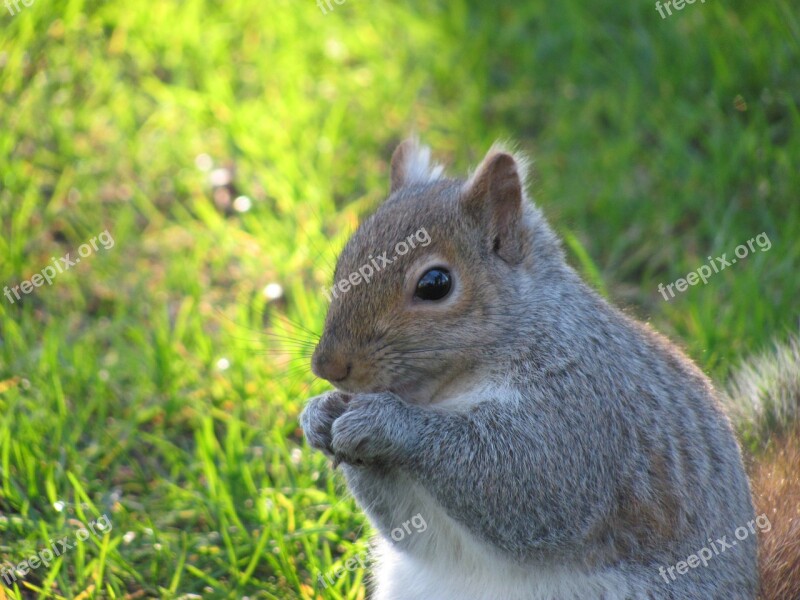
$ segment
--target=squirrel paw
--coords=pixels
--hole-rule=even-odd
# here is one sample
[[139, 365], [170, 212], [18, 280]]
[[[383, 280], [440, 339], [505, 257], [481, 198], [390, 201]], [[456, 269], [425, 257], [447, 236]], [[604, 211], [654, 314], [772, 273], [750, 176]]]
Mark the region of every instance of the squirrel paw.
[[335, 420], [347, 411], [350, 395], [339, 391], [330, 391], [309, 400], [306, 407], [300, 416], [300, 422], [306, 438], [310, 446], [320, 450], [328, 456], [333, 456], [331, 428]]
[[348, 403], [346, 412], [336, 419], [331, 429], [332, 437], [331, 447], [337, 463], [344, 462], [355, 466], [399, 459], [403, 440], [397, 429], [408, 425], [408, 417], [400, 413], [408, 411], [410, 407], [397, 396], [387, 393], [357, 394]]

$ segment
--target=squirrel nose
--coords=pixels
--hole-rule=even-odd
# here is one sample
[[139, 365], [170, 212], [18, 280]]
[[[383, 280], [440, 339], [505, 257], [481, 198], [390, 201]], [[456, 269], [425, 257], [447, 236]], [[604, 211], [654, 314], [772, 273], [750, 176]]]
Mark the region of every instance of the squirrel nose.
[[331, 356], [320, 353], [315, 353], [312, 359], [312, 371], [318, 376], [331, 382], [342, 382], [348, 378], [352, 369], [352, 364], [347, 361], [346, 358], [339, 356]]

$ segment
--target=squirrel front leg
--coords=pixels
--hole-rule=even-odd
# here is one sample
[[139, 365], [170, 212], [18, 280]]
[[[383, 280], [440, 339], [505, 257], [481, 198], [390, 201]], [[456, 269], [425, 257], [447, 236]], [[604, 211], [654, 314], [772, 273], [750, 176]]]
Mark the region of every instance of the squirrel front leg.
[[417, 436], [416, 429], [421, 423], [414, 413], [412, 406], [391, 393], [365, 393], [355, 395], [348, 401], [346, 411], [334, 421], [330, 429], [331, 435], [331, 449], [337, 463], [342, 462], [353, 465], [388, 465], [399, 464], [412, 450]]
[[575, 428], [555, 429], [536, 419], [533, 408], [517, 404], [488, 401], [459, 412], [409, 404], [391, 394], [356, 395], [345, 414], [338, 418], [332, 428], [332, 448], [337, 457], [349, 464], [374, 464], [397, 468], [426, 489], [451, 517], [478, 537], [519, 560], [524, 560], [545, 549], [550, 553], [579, 548], [587, 534], [607, 510], [613, 498], [608, 475], [615, 470], [614, 465], [598, 464], [604, 460], [591, 448], [592, 441]]

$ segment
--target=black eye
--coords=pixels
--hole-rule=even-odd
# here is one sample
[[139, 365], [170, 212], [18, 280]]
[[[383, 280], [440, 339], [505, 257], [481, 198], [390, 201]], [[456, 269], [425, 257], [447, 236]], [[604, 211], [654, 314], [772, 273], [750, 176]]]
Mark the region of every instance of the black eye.
[[417, 284], [415, 292], [415, 297], [425, 300], [435, 301], [443, 299], [450, 292], [452, 285], [451, 277], [449, 271], [443, 268], [432, 268], [422, 275]]

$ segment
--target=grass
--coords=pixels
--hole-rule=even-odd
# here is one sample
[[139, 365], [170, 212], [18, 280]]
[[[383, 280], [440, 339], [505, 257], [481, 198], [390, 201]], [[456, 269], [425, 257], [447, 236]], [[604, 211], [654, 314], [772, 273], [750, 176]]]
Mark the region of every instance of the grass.
[[[416, 129], [455, 173], [470, 167], [496, 138], [512, 138], [535, 157], [534, 196], [568, 242], [574, 263], [614, 300], [680, 342], [709, 373], [724, 381], [738, 359], [797, 329], [800, 260], [800, 21], [790, 1], [696, 3], [662, 20], [649, 2], [416, 2], [379, 4], [349, 0], [324, 16], [312, 1], [155, 2], [39, 1], [13, 15], [0, 11], [0, 285], [15, 286], [106, 230], [114, 241], [16, 302], [0, 301], [0, 563], [18, 563], [105, 514], [114, 526], [0, 591], [0, 598], [365, 598], [363, 571], [345, 571], [333, 588], [321, 589], [316, 576], [333, 572], [367, 547], [366, 522], [323, 457], [304, 446], [296, 419], [307, 397], [326, 388], [311, 378], [307, 357], [326, 310], [321, 288], [330, 281], [335, 254], [358, 221], [386, 195], [390, 149], [407, 132]], [[765, 231], [773, 245], [665, 303], [656, 290]], [[233, 172], [233, 185], [212, 190], [208, 163]], [[245, 213], [225, 208], [239, 194], [253, 202]], [[273, 300], [261, 292], [270, 283], [281, 284], [284, 294]]]

